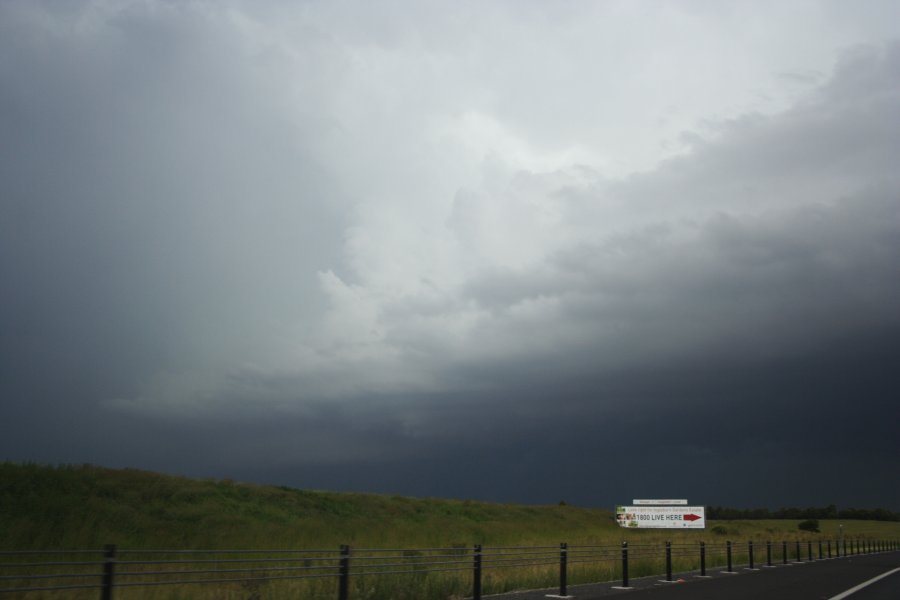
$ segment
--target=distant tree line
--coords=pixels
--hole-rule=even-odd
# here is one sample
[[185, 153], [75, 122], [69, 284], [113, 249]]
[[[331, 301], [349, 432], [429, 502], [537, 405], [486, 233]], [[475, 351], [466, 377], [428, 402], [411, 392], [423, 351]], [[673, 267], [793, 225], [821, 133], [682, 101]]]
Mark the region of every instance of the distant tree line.
[[839, 509], [833, 504], [825, 507], [793, 508], [781, 508], [774, 510], [763, 508], [740, 509], [721, 506], [709, 506], [706, 510], [706, 518], [713, 520], [750, 520], [773, 519], [834, 519], [857, 520], [900, 521], [900, 513], [881, 508], [873, 509], [865, 509], [849, 508]]

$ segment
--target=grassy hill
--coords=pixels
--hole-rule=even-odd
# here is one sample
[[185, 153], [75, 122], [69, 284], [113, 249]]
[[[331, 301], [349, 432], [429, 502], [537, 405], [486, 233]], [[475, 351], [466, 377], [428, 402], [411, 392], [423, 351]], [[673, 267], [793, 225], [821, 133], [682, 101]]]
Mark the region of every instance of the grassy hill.
[[[836, 539], [839, 523], [821, 520], [822, 534], [799, 531], [796, 521], [711, 521], [706, 530], [623, 530], [616, 525], [611, 511], [564, 506], [529, 506], [440, 499], [417, 499], [394, 496], [313, 491], [238, 483], [226, 480], [199, 480], [128, 469], [116, 470], [90, 466], [47, 466], [0, 463], [0, 550], [97, 550], [110, 543], [127, 550], [260, 550], [336, 550], [342, 543], [358, 548], [404, 548], [403, 557], [423, 556], [417, 549], [452, 548], [451, 552], [480, 543], [486, 547], [543, 546], [551, 549], [563, 540], [572, 546], [634, 544], [652, 544], [659, 549], [667, 539], [676, 543], [705, 541], [719, 547], [718, 556], [709, 555], [710, 564], [721, 563], [724, 540], [761, 540]], [[244, 582], [197, 586], [128, 589], [128, 598], [143, 600], [171, 600], [335, 598], [335, 578], [298, 581]], [[459, 572], [353, 578], [352, 597], [368, 600], [441, 600], [464, 597], [470, 588], [469, 571]], [[490, 570], [485, 576], [485, 593], [552, 586], [557, 575], [552, 561], [541, 566]], [[619, 576], [615, 552], [610, 560], [575, 564], [570, 568], [569, 583], [612, 580]], [[842, 521], [845, 537], [900, 539], [900, 522]], [[643, 559], [632, 566], [632, 576], [662, 572], [664, 565], [658, 557]], [[696, 552], [676, 559], [676, 569], [697, 569]], [[95, 590], [77, 590], [65, 596], [74, 600], [95, 598]], [[58, 598], [56, 591], [28, 598]], [[17, 568], [19, 574], [38, 574]]]
[[371, 547], [424, 547], [440, 545], [556, 543], [563, 539], [597, 540], [617, 531], [609, 511], [563, 506], [528, 506], [439, 499], [418, 499], [382, 495], [311, 491], [238, 483], [227, 480], [197, 480], [129, 469], [116, 470], [90, 466], [45, 466], [4, 463], [0, 465], [0, 545], [3, 549], [94, 548], [110, 542], [127, 548], [333, 548], [343, 543]]
[[[611, 511], [567, 506], [532, 506], [437, 499], [418, 499], [385, 495], [308, 491], [219, 480], [199, 480], [129, 469], [115, 470], [92, 466], [46, 466], [27, 464], [0, 463], [0, 549], [51, 549], [96, 548], [111, 542], [125, 548], [272, 548], [334, 548], [342, 544], [364, 547], [443, 547], [457, 545], [544, 545], [567, 541], [574, 544], [607, 544], [633, 538], [642, 541], [715, 539], [808, 539], [810, 534], [798, 531], [796, 520], [711, 522], [706, 531], [625, 531], [616, 526]], [[900, 522], [843, 521], [846, 536], [900, 537]], [[837, 537], [838, 522], [822, 521], [822, 536]]]

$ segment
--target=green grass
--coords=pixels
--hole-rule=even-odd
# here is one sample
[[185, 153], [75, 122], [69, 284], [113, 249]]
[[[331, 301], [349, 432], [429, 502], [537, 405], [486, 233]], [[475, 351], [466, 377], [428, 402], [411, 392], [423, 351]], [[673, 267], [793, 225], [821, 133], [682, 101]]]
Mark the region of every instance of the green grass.
[[[724, 564], [724, 555], [716, 550], [727, 540], [735, 541], [735, 561], [746, 561], [746, 540], [757, 540], [756, 561], [765, 561], [764, 541], [836, 539], [839, 533], [838, 521], [819, 521], [823, 533], [811, 534], [798, 530], [796, 520], [711, 522], [707, 530], [623, 530], [616, 525], [612, 511], [570, 506], [532, 506], [439, 499], [420, 499], [383, 495], [308, 491], [219, 480], [199, 480], [128, 469], [116, 470], [90, 466], [52, 466], [0, 463], [0, 550], [98, 549], [113, 543], [121, 549], [337, 549], [342, 543], [357, 548], [471, 548], [475, 543], [489, 547], [512, 546], [555, 546], [563, 540], [571, 545], [619, 545], [625, 539], [633, 546], [706, 542], [710, 547], [709, 566]], [[116, 597], [167, 600], [182, 598], [229, 598], [253, 600], [299, 597], [335, 597], [334, 580], [330, 579], [307, 583], [232, 584], [189, 588], [123, 589]], [[470, 590], [470, 572], [459, 573], [354, 579], [353, 599], [447, 598], [465, 596]], [[485, 571], [485, 593], [555, 585], [556, 569], [552, 566]], [[844, 537], [900, 539], [900, 522], [842, 521]], [[571, 566], [570, 583], [615, 579], [619, 574], [617, 561]], [[665, 565], [660, 558], [633, 564], [632, 576], [661, 572]], [[696, 554], [676, 559], [676, 571], [699, 567]], [[72, 598], [92, 598], [97, 594], [67, 595]], [[32, 598], [61, 598], [50, 593]]]
[[0, 465], [0, 542], [6, 549], [91, 548], [110, 543], [134, 549], [172, 547], [215, 549], [234, 548], [337, 548], [341, 543], [362, 547], [424, 547], [463, 544], [508, 545], [557, 542], [566, 539], [598, 540], [617, 530], [609, 511], [565, 506], [531, 506], [496, 504], [461, 500], [419, 499], [384, 495], [307, 491], [218, 480], [198, 480], [134, 470], [115, 470], [89, 466], [45, 466], [4, 463]]

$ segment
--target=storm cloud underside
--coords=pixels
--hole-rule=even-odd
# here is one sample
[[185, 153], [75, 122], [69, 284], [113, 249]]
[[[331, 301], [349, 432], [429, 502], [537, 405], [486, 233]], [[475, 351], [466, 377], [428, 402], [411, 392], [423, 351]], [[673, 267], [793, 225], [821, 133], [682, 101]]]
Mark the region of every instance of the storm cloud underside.
[[[454, 8], [442, 24], [415, 10], [388, 9], [366, 21], [343, 4], [304, 7], [147, 3], [57, 5], [13, 2], [0, 7], [0, 366], [0, 458], [124, 466], [308, 487], [527, 502], [569, 502], [600, 506], [640, 496], [675, 496], [709, 504], [768, 505], [845, 503], [899, 508], [896, 366], [900, 361], [900, 48], [896, 41], [846, 47], [830, 56], [828, 71], [782, 71], [782, 96], [743, 104], [727, 65], [714, 65], [730, 107], [703, 106], [700, 51], [677, 34], [658, 40], [689, 61], [682, 81], [673, 81], [667, 52], [624, 46], [625, 62], [595, 57], [605, 44], [600, 17], [530, 6], [517, 15], [508, 5]], [[666, 9], [690, 31], [704, 20], [730, 26], [742, 15], [707, 13]], [[653, 17], [620, 8], [623, 22], [662, 27]], [[640, 95], [669, 92], [671, 107]]]

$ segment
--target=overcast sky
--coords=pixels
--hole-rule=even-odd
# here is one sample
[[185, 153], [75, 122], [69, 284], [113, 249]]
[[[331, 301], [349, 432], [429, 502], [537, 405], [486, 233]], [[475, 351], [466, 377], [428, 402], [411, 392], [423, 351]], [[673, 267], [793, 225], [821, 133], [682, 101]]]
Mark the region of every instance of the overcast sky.
[[900, 3], [893, 1], [323, 2], [11, 1], [0, 7], [0, 460], [99, 464], [309, 488], [607, 507], [639, 497], [684, 497], [695, 503], [746, 506], [826, 505], [900, 508]]

